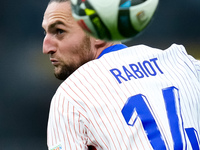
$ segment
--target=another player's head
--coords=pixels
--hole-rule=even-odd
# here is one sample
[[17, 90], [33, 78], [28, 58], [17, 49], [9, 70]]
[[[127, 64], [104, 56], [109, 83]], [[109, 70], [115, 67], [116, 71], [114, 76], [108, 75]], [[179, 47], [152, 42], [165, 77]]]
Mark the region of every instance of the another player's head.
[[70, 75], [78, 68], [85, 63], [98, 57], [98, 56], [108, 43], [91, 37], [84, 32], [74, 19], [71, 14], [70, 0], [50, 0], [50, 1], [44, 14], [42, 25], [46, 33], [43, 43], [43, 54], [49, 54], [50, 60], [55, 67], [54, 72], [55, 76], [60, 80], [64, 80]]

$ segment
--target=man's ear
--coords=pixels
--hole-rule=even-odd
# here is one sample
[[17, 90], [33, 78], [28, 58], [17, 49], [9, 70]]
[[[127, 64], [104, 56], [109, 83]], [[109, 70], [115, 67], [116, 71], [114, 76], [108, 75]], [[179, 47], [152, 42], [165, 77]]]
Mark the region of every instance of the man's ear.
[[105, 46], [107, 42], [102, 40], [96, 39], [95, 42], [95, 48], [97, 49], [101, 48]]

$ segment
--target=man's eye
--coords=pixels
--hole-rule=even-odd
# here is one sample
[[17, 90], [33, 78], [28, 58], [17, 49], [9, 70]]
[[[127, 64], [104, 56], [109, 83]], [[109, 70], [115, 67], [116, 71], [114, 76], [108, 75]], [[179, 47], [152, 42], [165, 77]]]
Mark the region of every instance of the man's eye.
[[57, 31], [57, 34], [62, 34], [64, 31], [65, 30], [59, 29], [55, 30]]

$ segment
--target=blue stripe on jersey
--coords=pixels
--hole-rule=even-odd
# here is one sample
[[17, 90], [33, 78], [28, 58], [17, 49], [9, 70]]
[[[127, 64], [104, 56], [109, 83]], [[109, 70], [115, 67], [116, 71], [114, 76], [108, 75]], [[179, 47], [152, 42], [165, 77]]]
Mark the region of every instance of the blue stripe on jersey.
[[126, 48], [127, 48], [127, 46], [123, 44], [118, 44], [111, 46], [103, 50], [101, 54], [99, 55], [97, 59], [98, 59], [105, 54], [108, 53], [120, 50]]

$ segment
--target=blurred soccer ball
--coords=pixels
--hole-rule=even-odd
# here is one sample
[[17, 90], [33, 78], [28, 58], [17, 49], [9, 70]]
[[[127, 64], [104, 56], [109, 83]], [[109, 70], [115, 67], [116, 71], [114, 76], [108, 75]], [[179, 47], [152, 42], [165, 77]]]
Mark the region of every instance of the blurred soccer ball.
[[148, 25], [152, 18], [157, 7], [159, 0], [71, 0], [72, 9], [72, 13], [73, 17], [77, 20], [80, 26], [87, 32], [93, 36], [100, 39], [110, 41], [121, 41], [129, 39], [136, 36], [140, 32]]

